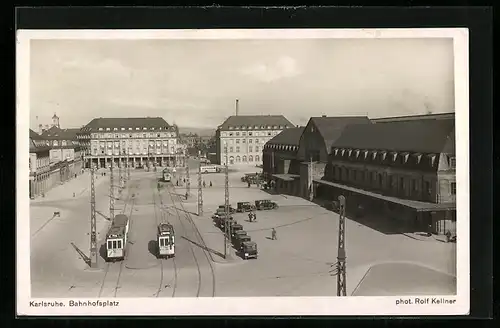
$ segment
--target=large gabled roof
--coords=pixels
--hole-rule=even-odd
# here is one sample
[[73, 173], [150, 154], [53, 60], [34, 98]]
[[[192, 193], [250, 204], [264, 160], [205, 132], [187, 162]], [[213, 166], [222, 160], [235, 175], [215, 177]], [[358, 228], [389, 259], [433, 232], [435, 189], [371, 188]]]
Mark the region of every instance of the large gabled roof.
[[41, 136], [37, 133], [31, 129], [29, 129], [29, 133], [30, 139], [37, 140], [41, 140], [44, 138]]
[[306, 127], [295, 127], [291, 128], [285, 129], [284, 130], [274, 137], [267, 142], [266, 144], [286, 145], [293, 145], [298, 146], [302, 134], [305, 128]]
[[339, 148], [364, 149], [369, 150], [379, 150], [426, 153], [439, 153], [443, 152], [455, 154], [454, 119], [432, 120], [424, 119], [422, 120], [414, 120], [389, 122], [382, 124], [373, 124], [351, 125], [346, 127], [339, 138], [333, 143], [332, 147]]
[[328, 151], [330, 150], [331, 146], [337, 139], [342, 133], [345, 127], [352, 124], [372, 124], [368, 117], [364, 116], [345, 116], [331, 117], [323, 116], [321, 117], [311, 117], [310, 122], [314, 124], [323, 138]]
[[81, 130], [77, 128], [73, 128], [63, 129], [54, 126], [49, 129], [45, 131], [41, 134], [43, 139], [52, 140], [76, 140], [77, 138], [77, 133]]
[[122, 127], [127, 130], [130, 128], [134, 129], [138, 128], [143, 131], [145, 127], [146, 130], [168, 130], [173, 128], [161, 117], [144, 117], [134, 118], [130, 117], [116, 118], [100, 118], [95, 118], [81, 129], [83, 131], [99, 131], [101, 129], [105, 131], [108, 127], [111, 130], [117, 129], [120, 131]]
[[245, 115], [241, 116], [240, 115], [236, 116], [231, 116], [226, 119], [218, 128], [222, 130], [227, 130], [231, 128], [236, 129], [258, 130], [279, 129], [287, 128], [295, 126], [291, 122], [282, 115]]

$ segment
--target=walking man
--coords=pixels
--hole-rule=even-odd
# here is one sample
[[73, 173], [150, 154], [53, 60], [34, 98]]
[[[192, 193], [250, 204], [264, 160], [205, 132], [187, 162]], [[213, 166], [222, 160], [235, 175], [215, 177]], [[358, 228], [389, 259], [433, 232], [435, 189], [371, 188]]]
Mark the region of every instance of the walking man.
[[209, 187], [212, 187], [212, 181], [210, 181]]
[[206, 184], [204, 180], [203, 182], [203, 188], [207, 187], [206, 186]]
[[272, 240], [277, 240], [277, 237], [275, 228], [272, 228]]

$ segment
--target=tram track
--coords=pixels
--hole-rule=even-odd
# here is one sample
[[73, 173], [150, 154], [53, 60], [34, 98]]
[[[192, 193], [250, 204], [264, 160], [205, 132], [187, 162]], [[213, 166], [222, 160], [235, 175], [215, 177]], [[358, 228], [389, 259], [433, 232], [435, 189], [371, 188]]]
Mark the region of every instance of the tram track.
[[[157, 226], [165, 221], [164, 219], [163, 206], [163, 202], [160, 191], [157, 192], [159, 201], [159, 205], [157, 203], [155, 199], [155, 193], [156, 195], [154, 184], [152, 186], [153, 201], [155, 221]], [[159, 257], [160, 267], [160, 281], [158, 289], [156, 293], [155, 292], [155, 297], [158, 298], [165, 287], [164, 284], [164, 279], [165, 271], [164, 264], [165, 260]], [[177, 268], [176, 264], [175, 257], [170, 258], [172, 259], [174, 275], [170, 282], [174, 281], [173, 282], [172, 291], [172, 297], [176, 297], [175, 296], [177, 285]], [[157, 206], [159, 206], [159, 210], [157, 211]], [[159, 215], [156, 213], [159, 212]]]
[[[196, 226], [192, 220], [184, 213], [185, 218], [183, 219], [177, 206], [176, 207], [176, 202], [175, 197], [180, 197], [173, 192], [175, 188], [171, 185], [168, 185], [166, 189], [171, 199], [172, 203], [172, 207], [175, 209], [176, 215], [183, 230], [186, 235], [188, 230], [184, 222], [185, 219], [192, 225], [193, 225], [194, 229], [200, 238], [203, 243], [203, 241]], [[198, 276], [198, 284], [196, 292], [196, 297], [200, 297], [201, 290], [202, 286], [202, 278], [203, 276], [198, 257], [196, 256], [194, 247], [191, 242], [188, 242], [189, 247], [195, 263], [196, 265]], [[212, 297], [216, 296], [215, 295], [215, 276], [212, 264], [205, 250], [201, 250], [206, 258], [209, 264], [211, 272], [212, 278]], [[181, 201], [177, 200], [182, 209], [183, 207]]]
[[[125, 254], [125, 259], [119, 262], [119, 267], [118, 272], [114, 272], [114, 278], [109, 279], [109, 284], [114, 285], [113, 292], [113, 297], [116, 298], [118, 292], [120, 280], [123, 271], [124, 263], [126, 258]], [[105, 271], [104, 276], [102, 280], [99, 292], [98, 297], [99, 298], [103, 297], [103, 293], [105, 288], [107, 284], [108, 286], [107, 279], [111, 271], [109, 270], [113, 267], [115, 267], [116, 262], [111, 263], [107, 262], [105, 267]], [[124, 215], [128, 205], [129, 205], [132, 194], [132, 190], [137, 188], [141, 182], [139, 181], [130, 186], [127, 192], [127, 197], [123, 209], [119, 212]], [[133, 199], [130, 206], [129, 223], [129, 230], [131, 225], [131, 220], [135, 202]], [[129, 242], [127, 238], [127, 246]]]

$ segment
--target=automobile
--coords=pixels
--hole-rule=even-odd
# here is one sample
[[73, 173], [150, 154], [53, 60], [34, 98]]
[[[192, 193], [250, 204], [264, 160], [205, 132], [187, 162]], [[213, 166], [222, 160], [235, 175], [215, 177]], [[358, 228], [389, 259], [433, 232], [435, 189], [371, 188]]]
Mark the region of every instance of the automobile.
[[248, 235], [241, 235], [236, 237], [234, 244], [233, 242], [234, 247], [237, 251], [241, 251], [242, 249], [243, 243], [247, 242], [251, 242], [251, 237]]
[[217, 225], [218, 225], [220, 229], [224, 230], [225, 228], [225, 222], [228, 221], [229, 224], [232, 225], [237, 224], [237, 221], [232, 218], [234, 217], [230, 216], [227, 216], [227, 220], [224, 214], [217, 219]]
[[[232, 206], [229, 206], [229, 213], [232, 214], [236, 212], [236, 208], [235, 210]], [[219, 205], [218, 209], [216, 210], [218, 211], [222, 209], [222, 211], [225, 211], [225, 205]]]
[[246, 212], [250, 212], [255, 210], [256, 209], [255, 205], [249, 202], [238, 202], [237, 205], [236, 211], [241, 213]]
[[254, 258], [257, 259], [258, 255], [257, 245], [255, 242], [251, 241], [245, 241], [241, 243], [241, 248], [240, 252], [241, 252], [243, 258], [246, 260], [250, 258]]
[[261, 210], [276, 209], [278, 208], [278, 204], [269, 200], [256, 200], [255, 202], [255, 206], [257, 210]]
[[247, 232], [243, 230], [240, 230], [236, 232], [232, 235], [232, 239], [233, 243], [235, 243], [237, 239], [243, 236], [246, 236], [247, 234]]
[[243, 226], [240, 224], [236, 224], [238, 223], [234, 224], [233, 224], [231, 228], [231, 238], [233, 238], [238, 231], [243, 231]]

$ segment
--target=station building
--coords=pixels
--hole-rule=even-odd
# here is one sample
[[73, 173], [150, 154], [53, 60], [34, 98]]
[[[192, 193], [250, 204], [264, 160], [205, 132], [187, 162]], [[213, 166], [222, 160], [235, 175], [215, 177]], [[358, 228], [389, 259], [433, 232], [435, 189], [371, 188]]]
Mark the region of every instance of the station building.
[[409, 232], [424, 231], [441, 234], [455, 231], [456, 214], [455, 137], [455, 123], [453, 119], [411, 119], [372, 124], [350, 125], [345, 128], [339, 138], [332, 144], [328, 162], [323, 178], [313, 180], [315, 197], [334, 200], [341, 194], [347, 197], [347, 209], [354, 211], [361, 203], [366, 212], [400, 222]]
[[85, 167], [109, 168], [112, 161], [116, 167], [142, 167], [146, 165], [157, 166], [185, 166], [185, 152], [179, 141], [179, 132], [177, 126], [168, 124], [162, 117], [143, 117], [141, 118], [95, 118], [80, 130], [78, 137], [85, 149]]
[[226, 119], [216, 130], [216, 153], [218, 164], [226, 165], [226, 160], [225, 147], [227, 147], [227, 158], [228, 165], [252, 164], [260, 166], [263, 162], [263, 153], [264, 145], [271, 139], [283, 131], [294, 126], [291, 122], [282, 115], [234, 115]]
[[290, 194], [297, 194], [299, 189], [298, 181], [300, 170], [300, 162], [297, 157], [300, 139], [305, 127], [292, 127], [284, 130], [266, 143], [264, 147], [263, 156], [263, 172], [265, 180], [276, 180], [277, 188], [281, 193]]

